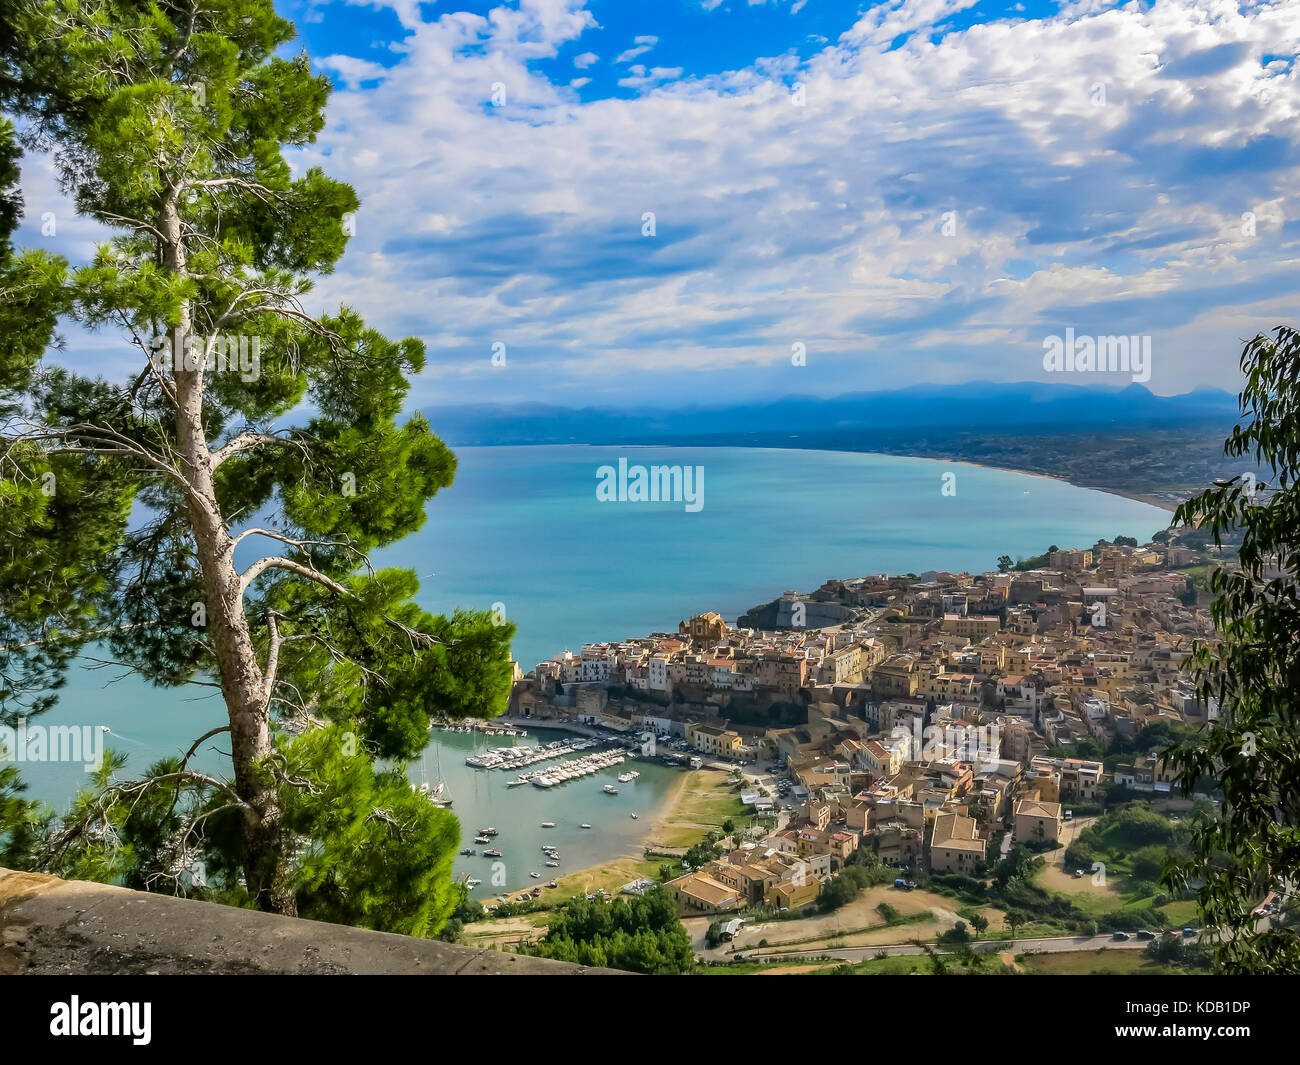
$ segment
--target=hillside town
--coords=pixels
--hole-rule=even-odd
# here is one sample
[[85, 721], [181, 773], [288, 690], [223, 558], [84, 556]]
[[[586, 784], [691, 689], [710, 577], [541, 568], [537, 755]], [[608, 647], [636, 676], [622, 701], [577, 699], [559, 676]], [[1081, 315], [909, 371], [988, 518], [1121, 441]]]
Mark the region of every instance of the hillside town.
[[517, 678], [510, 705], [515, 717], [600, 729], [639, 743], [643, 754], [732, 770], [742, 779], [742, 799], [766, 828], [730, 840], [718, 857], [666, 884], [683, 916], [714, 915], [755, 906], [784, 909], [808, 905], [861, 847], [899, 871], [898, 887], [918, 872], [978, 875], [1014, 842], [1042, 849], [1065, 844], [1074, 806], [1094, 808], [1112, 787], [1155, 800], [1171, 797], [1170, 777], [1155, 754], [1102, 759], [1156, 724], [1185, 729], [1216, 717], [1216, 704], [1199, 701], [1182, 669], [1194, 639], [1211, 638], [1212, 624], [1190, 576], [1207, 553], [1171, 537], [1139, 547], [1130, 537], [1048, 554], [979, 574], [941, 572], [831, 579], [809, 594], [789, 591], [731, 624], [712, 611], [682, 621], [676, 631], [564, 651]]

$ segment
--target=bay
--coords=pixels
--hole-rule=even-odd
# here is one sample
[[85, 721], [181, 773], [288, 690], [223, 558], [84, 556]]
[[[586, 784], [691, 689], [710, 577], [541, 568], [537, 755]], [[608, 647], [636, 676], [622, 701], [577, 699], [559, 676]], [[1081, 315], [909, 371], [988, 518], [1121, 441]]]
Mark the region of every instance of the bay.
[[[423, 529], [375, 555], [375, 565], [412, 567], [421, 578], [419, 603], [431, 611], [498, 608], [519, 627], [512, 651], [524, 670], [562, 650], [580, 651], [581, 644], [675, 630], [679, 620], [714, 609], [733, 623], [738, 614], [789, 589], [810, 590], [828, 579], [871, 574], [992, 569], [999, 555], [1031, 556], [1056, 545], [1081, 548], [1123, 534], [1144, 542], [1168, 523], [1168, 512], [1147, 504], [1031, 475], [938, 461], [856, 453], [736, 448], [603, 447], [577, 446], [459, 448], [456, 482], [430, 501]], [[463, 741], [485, 742], [482, 736], [434, 731], [426, 758], [410, 771], [433, 782], [439, 760], [465, 831], [491, 824], [510, 836], [510, 851], [541, 860], [540, 842], [555, 842], [565, 857], [560, 873], [577, 870], [565, 850], [588, 864], [626, 852], [644, 830], [616, 800], [601, 794], [602, 773], [556, 790], [554, 817], [539, 810], [539, 788], [506, 789], [500, 775], [465, 768]], [[94, 668], [88, 657], [70, 676], [59, 704], [39, 724], [108, 726], [107, 742], [130, 757], [126, 772], [141, 773], [155, 758], [184, 752], [195, 738], [224, 721], [224, 706], [214, 688], [158, 690], [112, 666]], [[703, 468], [703, 507], [693, 513], [684, 502], [600, 502], [596, 490], [601, 466], [618, 467], [620, 458], [634, 465]], [[22, 766], [31, 794], [62, 807], [88, 778], [79, 764], [45, 763]], [[635, 798], [643, 819], [656, 808], [676, 771], [640, 765]], [[544, 835], [540, 821], [590, 822], [598, 811], [611, 812], [613, 827], [564, 841]], [[205, 769], [222, 769], [219, 736], [195, 760]], [[529, 868], [511, 872], [509, 887], [526, 886]]]

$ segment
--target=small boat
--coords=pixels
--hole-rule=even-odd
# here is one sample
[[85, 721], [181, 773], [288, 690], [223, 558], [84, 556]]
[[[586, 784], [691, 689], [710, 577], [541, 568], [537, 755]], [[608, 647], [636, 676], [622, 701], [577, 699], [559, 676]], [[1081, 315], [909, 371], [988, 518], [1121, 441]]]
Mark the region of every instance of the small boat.
[[617, 778], [620, 783], [629, 783], [635, 778], [629, 773], [619, 774]]
[[482, 883], [481, 879], [471, 877], [466, 880], [467, 887], [472, 888], [477, 886]]
[[559, 867], [560, 862], [551, 860], [553, 861], [547, 861], [546, 864], [549, 867]]
[[474, 838], [474, 843], [481, 845], [485, 845], [490, 843], [490, 838], [485, 836], [480, 835]]
[[592, 829], [592, 825], [587, 823], [582, 823], [580, 826], [581, 829]]
[[617, 795], [618, 791], [613, 785], [605, 784], [603, 788], [604, 793], [610, 795]]
[[459, 853], [463, 856], [471, 856], [474, 854], [474, 850], [471, 848], [463, 848]]
[[541, 828], [553, 828], [557, 825], [553, 822], [545, 821], [541, 823]]
[[552, 879], [547, 886], [551, 888], [558, 888], [558, 881]]
[[638, 819], [638, 814], [636, 813], [632, 813], [631, 816], [632, 819]]
[[499, 835], [498, 830], [490, 826], [488, 828], [484, 828], [477, 830], [477, 834], [481, 836], [493, 837]]
[[533, 878], [539, 878], [540, 880], [541, 874], [536, 871], [532, 871], [529, 875]]
[[483, 851], [482, 855], [486, 857], [497, 858], [502, 857], [502, 853], [496, 847]]

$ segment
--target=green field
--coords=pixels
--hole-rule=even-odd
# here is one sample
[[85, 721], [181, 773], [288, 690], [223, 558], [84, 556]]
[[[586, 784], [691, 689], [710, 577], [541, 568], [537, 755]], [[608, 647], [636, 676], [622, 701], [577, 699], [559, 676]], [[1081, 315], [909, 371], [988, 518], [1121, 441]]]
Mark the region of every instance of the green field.
[[1100, 949], [1095, 951], [1086, 951], [1017, 955], [1016, 960], [1027, 973], [1049, 975], [1113, 974], [1187, 975], [1191, 971], [1150, 960], [1142, 950]]

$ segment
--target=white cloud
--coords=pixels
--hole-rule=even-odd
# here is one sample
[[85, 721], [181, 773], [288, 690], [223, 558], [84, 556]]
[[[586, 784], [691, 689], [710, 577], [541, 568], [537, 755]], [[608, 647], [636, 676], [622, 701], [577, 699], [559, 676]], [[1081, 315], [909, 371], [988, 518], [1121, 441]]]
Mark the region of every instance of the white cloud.
[[592, 52], [584, 52], [574, 58], [573, 62], [576, 69], [587, 69], [599, 60], [598, 55]]
[[[578, 41], [592, 23], [580, 3], [554, 0], [476, 15], [455, 12], [415, 24], [377, 88], [353, 89], [368, 67], [355, 67], [331, 102], [320, 142], [294, 159], [354, 183], [362, 200], [355, 239], [337, 272], [317, 283], [314, 310], [346, 300], [386, 332], [422, 335], [431, 353], [414, 401], [537, 399], [573, 403], [846, 391], [936, 380], [1038, 377], [1042, 335], [1072, 324], [1087, 332], [1153, 333], [1160, 356], [1149, 387], [1168, 393], [1207, 383], [1233, 387], [1239, 339], [1294, 311], [1300, 283], [1300, 112], [1297, 67], [1263, 66], [1260, 58], [1300, 35], [1300, 6], [1289, 0], [1238, 8], [1234, 0], [1165, 0], [1149, 8], [1070, 5], [1054, 18], [976, 25], [933, 42], [928, 27], [965, 7], [963, 0], [921, 0], [872, 10], [802, 64], [792, 55], [713, 75], [633, 63], [621, 82], [637, 95], [580, 102], [581, 78], [551, 84], [532, 63]], [[487, 375], [493, 340], [510, 345], [510, 371]], [[789, 366], [792, 341], [808, 344], [808, 367]], [[40, 213], [30, 193], [23, 237], [29, 244]], [[40, 169], [26, 169], [23, 188], [49, 191]], [[486, 106], [494, 82], [508, 87], [506, 107]], [[788, 86], [803, 82], [806, 105], [794, 106]], [[646, 212], [655, 213], [655, 236], [641, 236]]]
[[339, 83], [349, 88], [359, 88], [365, 82], [381, 80], [386, 76], [387, 70], [381, 64], [344, 55], [331, 55], [318, 60], [316, 65], [326, 71], [332, 71], [337, 74]]
[[629, 62], [641, 55], [649, 52], [658, 42], [659, 38], [655, 36], [636, 36], [634, 40], [634, 47], [627, 49], [615, 58], [615, 63], [619, 64]]

